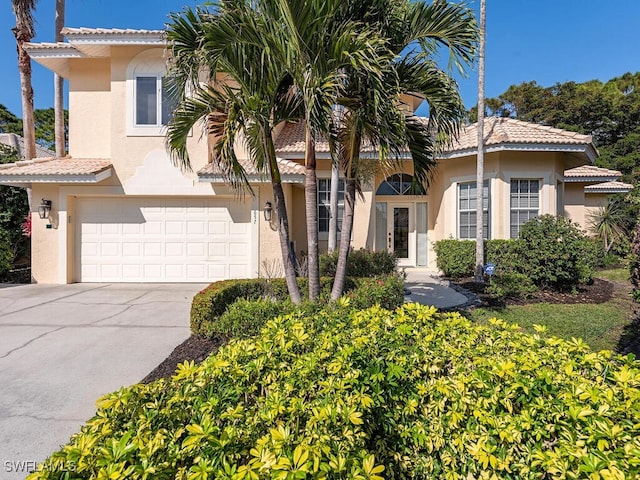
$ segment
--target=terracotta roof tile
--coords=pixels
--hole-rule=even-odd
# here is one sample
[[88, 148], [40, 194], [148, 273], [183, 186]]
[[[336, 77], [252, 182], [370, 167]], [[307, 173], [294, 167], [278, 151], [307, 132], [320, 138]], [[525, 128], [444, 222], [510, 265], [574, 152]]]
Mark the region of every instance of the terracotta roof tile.
[[77, 35], [75, 36], [83, 35], [87, 36], [94, 35], [153, 35], [151, 36], [160, 35], [164, 35], [164, 30], [131, 29], [107, 28], [65, 27], [62, 31], [62, 35]]
[[[0, 133], [0, 143], [10, 147], [16, 149], [22, 158], [24, 158], [24, 139], [22, 136], [12, 133]], [[36, 145], [36, 157], [38, 158], [51, 157], [56, 156], [54, 152], [37, 144]]]
[[[278, 159], [278, 163], [281, 175], [305, 175], [305, 170], [303, 166], [293, 161], [282, 159]], [[198, 176], [222, 176], [222, 172], [215, 163], [208, 163], [207, 165], [197, 172]], [[255, 164], [249, 160], [240, 160], [239, 162], [243, 167], [248, 175], [264, 175], [266, 172], [260, 172], [255, 168]]]
[[[508, 118], [496, 117], [490, 117], [485, 120], [484, 131], [486, 146], [501, 144], [560, 144], [565, 145], [570, 144], [581, 145], [590, 144], [592, 140], [590, 136], [555, 128]], [[458, 138], [447, 151], [454, 151], [476, 149], [478, 144], [477, 139], [478, 132], [476, 123], [463, 127]]]
[[[502, 144], [547, 144], [570, 145], [590, 145], [592, 140], [590, 136], [577, 133], [508, 118], [488, 117], [485, 122], [485, 130], [486, 146]], [[304, 153], [305, 145], [303, 123], [288, 124], [284, 127], [276, 141], [276, 151], [281, 154], [294, 153]], [[477, 149], [477, 123], [462, 127], [459, 138], [446, 149], [445, 154], [461, 151]], [[329, 151], [328, 141], [323, 140], [316, 143], [316, 151], [321, 154]], [[370, 146], [362, 151], [375, 151]], [[426, 121], [426, 117], [419, 120]]]
[[585, 188], [585, 193], [625, 193], [629, 192], [633, 189], [633, 185], [617, 181], [608, 181], [610, 182], [605, 182], [587, 186]]
[[597, 167], [590, 165], [584, 165], [567, 170], [564, 173], [565, 179], [572, 182], [572, 179], [586, 179], [593, 178], [597, 179], [600, 178], [605, 179], [609, 178], [613, 180], [616, 179], [622, 175], [620, 171]]
[[43, 158], [0, 165], [0, 179], [4, 176], [61, 176], [88, 175], [97, 174], [111, 168], [111, 161], [107, 159], [84, 159], [67, 157], [61, 158], [52, 158]]
[[[304, 124], [301, 122], [297, 123], [290, 123], [286, 124], [277, 138], [275, 144], [275, 149], [278, 154], [288, 154], [293, 153], [300, 154], [304, 154], [305, 150], [305, 137]], [[329, 153], [329, 142], [325, 139], [316, 140], [316, 153]], [[374, 152], [375, 150], [370, 144], [364, 146], [362, 149], [363, 152]]]

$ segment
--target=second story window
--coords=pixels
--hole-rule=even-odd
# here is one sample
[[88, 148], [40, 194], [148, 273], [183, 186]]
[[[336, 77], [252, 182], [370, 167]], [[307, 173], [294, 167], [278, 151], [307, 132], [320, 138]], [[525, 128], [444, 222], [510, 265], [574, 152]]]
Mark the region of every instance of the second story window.
[[167, 86], [167, 79], [159, 76], [137, 76], [135, 79], [135, 94], [136, 98], [135, 111], [135, 126], [158, 126], [165, 125], [170, 121], [172, 112], [175, 102], [169, 94]]

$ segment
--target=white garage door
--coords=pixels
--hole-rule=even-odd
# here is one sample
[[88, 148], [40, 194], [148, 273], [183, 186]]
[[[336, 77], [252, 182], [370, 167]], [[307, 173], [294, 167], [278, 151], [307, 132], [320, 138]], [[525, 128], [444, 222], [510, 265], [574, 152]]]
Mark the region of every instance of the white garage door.
[[77, 204], [76, 280], [83, 282], [209, 282], [231, 278], [246, 278], [252, 276], [250, 203], [224, 199], [205, 199], [197, 198], [179, 199], [137, 198], [79, 198]]

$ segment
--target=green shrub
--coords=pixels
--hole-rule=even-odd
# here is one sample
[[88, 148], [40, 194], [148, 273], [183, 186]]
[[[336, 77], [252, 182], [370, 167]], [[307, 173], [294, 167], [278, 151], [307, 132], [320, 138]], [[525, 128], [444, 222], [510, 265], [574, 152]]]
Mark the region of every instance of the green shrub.
[[[191, 333], [205, 337], [220, 336], [227, 339], [240, 335], [244, 337], [256, 334], [268, 319], [293, 311], [294, 307], [290, 302], [285, 279], [246, 279], [215, 282], [194, 296], [191, 309]], [[344, 290], [354, 308], [367, 308], [378, 303], [385, 308], [394, 309], [404, 303], [404, 279], [395, 273], [391, 275], [371, 278], [346, 278]], [[321, 293], [319, 302], [315, 306], [309, 302], [303, 303], [302, 309], [309, 312], [314, 312], [318, 305], [327, 305], [329, 301], [333, 278], [321, 277]], [[308, 293], [308, 278], [297, 278], [302, 294]]]
[[584, 252], [588, 249], [589, 241], [580, 229], [568, 219], [547, 215], [543, 215], [530, 220], [522, 226], [515, 248], [520, 264], [520, 271], [528, 276], [539, 287], [562, 291], [573, 290], [578, 284], [588, 282], [591, 278], [593, 271], [589, 254]]
[[14, 255], [13, 249], [10, 237], [8, 233], [0, 227], [0, 278], [5, 277], [11, 268]]
[[362, 278], [354, 279], [356, 287], [350, 290], [346, 296], [350, 299], [350, 303], [353, 308], [360, 309], [368, 308], [375, 305], [379, 305], [383, 308], [393, 310], [404, 303], [404, 278], [399, 274], [394, 274], [371, 278]]
[[475, 250], [476, 246], [475, 241], [467, 240], [446, 239], [435, 242], [434, 248], [437, 256], [436, 264], [439, 270], [447, 277], [458, 278], [473, 276], [475, 269]]
[[503, 273], [495, 275], [491, 278], [491, 283], [487, 289], [487, 292], [496, 297], [501, 299], [508, 298], [518, 299], [531, 297], [537, 290], [531, 279], [526, 274], [508, 271]]
[[334, 310], [310, 317], [294, 314], [269, 321], [258, 338], [231, 342], [199, 365], [181, 364], [172, 380], [128, 387], [100, 399], [97, 414], [29, 479], [88, 478], [265, 479], [269, 478], [432, 479], [638, 478], [640, 471], [640, 362], [608, 352], [593, 353], [584, 342], [524, 334], [516, 327], [494, 319], [489, 326], [476, 326], [456, 313], [440, 314], [432, 308], [410, 303], [394, 313], [377, 308], [361, 311]]
[[[397, 257], [393, 254], [386, 251], [373, 251], [365, 249], [359, 249], [349, 253], [347, 264], [347, 276], [352, 277], [373, 277], [392, 274], [396, 271], [397, 263]], [[320, 276], [335, 277], [338, 255], [338, 250], [331, 254], [324, 254], [320, 256]]]

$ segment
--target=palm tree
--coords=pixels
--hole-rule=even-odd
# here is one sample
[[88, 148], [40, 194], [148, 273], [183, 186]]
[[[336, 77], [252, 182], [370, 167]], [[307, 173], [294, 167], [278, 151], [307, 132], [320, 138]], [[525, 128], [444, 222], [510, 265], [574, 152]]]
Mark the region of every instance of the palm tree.
[[[287, 211], [273, 142], [273, 129], [278, 123], [299, 117], [299, 97], [292, 93], [292, 80], [283, 63], [275, 60], [283, 55], [276, 50], [286, 48], [277, 25], [243, 0], [223, 2], [214, 12], [188, 9], [180, 15], [172, 15], [168, 30], [168, 38], [173, 58], [171, 73], [174, 80], [174, 92], [178, 97], [178, 104], [168, 127], [167, 144], [175, 162], [185, 168], [191, 168], [186, 143], [190, 131], [198, 123], [206, 123], [209, 134], [215, 135], [214, 159], [232, 185], [240, 189], [250, 188], [245, 172], [235, 154], [234, 145], [237, 139], [245, 142], [257, 170], [268, 173], [272, 184], [281, 250], [287, 285], [293, 303], [300, 303], [301, 299], [293, 264]], [[198, 77], [204, 71], [209, 75], [210, 84], [201, 84]], [[217, 74], [225, 75], [224, 81], [216, 82]]]
[[[63, 94], [64, 78], [57, 73], [54, 73], [54, 99], [55, 121], [55, 149], [57, 157], [64, 157], [66, 153]], [[65, 22], [65, 0], [56, 0], [55, 21], [55, 42], [63, 42], [62, 30]]]
[[486, 17], [486, 0], [481, 0], [480, 5], [480, 31], [479, 54], [478, 83], [478, 99], [477, 140], [478, 144], [476, 182], [476, 276], [476, 281], [480, 283], [484, 281], [483, 271], [484, 259], [484, 198], [483, 194], [484, 190], [484, 128], [485, 108], [484, 104], [485, 62]]
[[[25, 159], [29, 160], [36, 157], [35, 129], [34, 114], [33, 91], [31, 79], [32, 70], [30, 57], [24, 48], [24, 44], [30, 42], [35, 35], [33, 13], [37, 0], [12, 0], [12, 6], [16, 19], [16, 26], [12, 30], [16, 39], [18, 58], [18, 66], [20, 75], [22, 106], [23, 134], [25, 149]], [[30, 208], [32, 203], [31, 194], [31, 189], [27, 188], [27, 194]]]
[[619, 199], [609, 199], [606, 204], [597, 211], [590, 215], [588, 220], [590, 228], [603, 243], [604, 253], [608, 253], [615, 243], [629, 237], [629, 231], [628, 224], [630, 223], [627, 215], [625, 214], [623, 202]]
[[376, 63], [382, 40], [358, 22], [342, 18], [337, 13], [343, 1], [339, 0], [276, 0], [264, 2], [265, 11], [272, 6], [276, 7], [275, 15], [279, 16], [285, 28], [284, 36], [288, 42], [288, 48], [282, 51], [287, 55], [282, 60], [287, 66], [293, 78], [294, 84], [301, 96], [304, 108], [305, 140], [305, 200], [308, 252], [309, 300], [316, 300], [320, 291], [318, 252], [317, 189], [315, 139], [328, 134], [334, 107], [343, 86], [344, 69], [354, 65], [365, 75], [379, 75], [379, 68]]
[[[373, 0], [369, 2], [346, 2], [345, 15], [358, 18], [378, 29], [379, 34], [387, 39], [387, 44], [394, 55], [387, 64], [381, 81], [351, 71], [348, 80], [347, 94], [342, 102], [346, 111], [340, 139], [340, 150], [346, 179], [344, 211], [339, 255], [331, 298], [336, 299], [342, 295], [354, 216], [355, 197], [358, 187], [359, 154], [363, 142], [367, 141], [378, 147], [380, 163], [385, 163], [399, 157], [402, 150], [408, 148], [412, 156], [416, 183], [426, 189], [436, 165], [434, 155], [439, 147], [434, 137], [452, 138], [457, 134], [464, 110], [455, 82], [430, 59], [438, 45], [448, 48], [451, 64], [462, 70], [473, 60], [477, 35], [475, 20], [471, 11], [463, 6], [438, 2], [428, 5], [421, 1], [393, 0], [381, 3]], [[430, 115], [426, 123], [402, 111], [399, 100], [401, 94], [418, 95], [428, 103]]]

